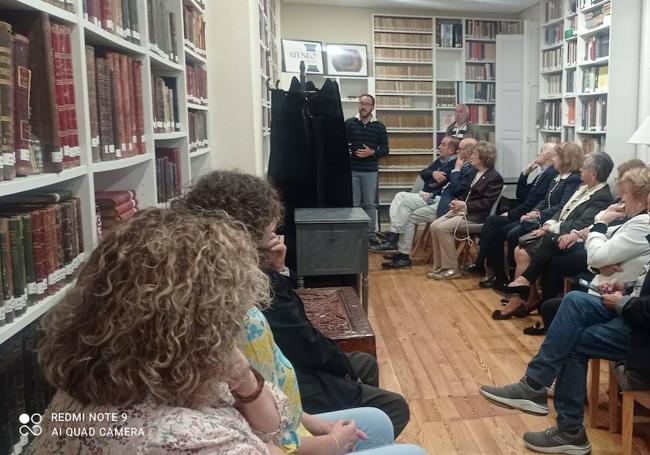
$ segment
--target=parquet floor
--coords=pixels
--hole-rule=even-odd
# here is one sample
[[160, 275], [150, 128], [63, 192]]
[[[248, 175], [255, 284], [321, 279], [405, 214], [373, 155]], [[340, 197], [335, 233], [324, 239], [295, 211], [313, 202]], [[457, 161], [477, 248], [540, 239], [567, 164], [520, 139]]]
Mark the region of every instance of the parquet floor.
[[[520, 437], [526, 430], [538, 431], [554, 424], [554, 415], [538, 417], [490, 405], [477, 392], [481, 384], [502, 384], [514, 382], [522, 376], [526, 364], [537, 351], [543, 338], [523, 335], [522, 329], [531, 324], [538, 316], [508, 321], [495, 321], [490, 318], [491, 311], [498, 307], [499, 297], [494, 291], [480, 289], [475, 278], [453, 280], [444, 282], [426, 279], [427, 265], [418, 265], [409, 270], [388, 271], [381, 269], [381, 255], [370, 254], [370, 318], [377, 340], [382, 386], [402, 393], [410, 403], [412, 415], [410, 423], [399, 440], [420, 444], [431, 454], [529, 454]], [[611, 455], [620, 453], [620, 434], [612, 434], [604, 427], [587, 430], [595, 455]], [[637, 418], [635, 429], [635, 453], [650, 453], [650, 412]], [[602, 373], [601, 420], [605, 425], [607, 396], [605, 392], [607, 377]]]

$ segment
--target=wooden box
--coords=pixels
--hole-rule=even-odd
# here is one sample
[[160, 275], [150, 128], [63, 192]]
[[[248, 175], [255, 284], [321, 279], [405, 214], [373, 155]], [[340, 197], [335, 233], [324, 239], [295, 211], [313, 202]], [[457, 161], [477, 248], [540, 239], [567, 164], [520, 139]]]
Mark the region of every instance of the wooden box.
[[312, 323], [324, 334], [336, 342], [344, 352], [365, 352], [376, 357], [376, 346], [374, 334], [357, 295], [353, 288], [349, 287], [331, 288], [295, 289], [295, 291], [304, 302], [307, 316]]

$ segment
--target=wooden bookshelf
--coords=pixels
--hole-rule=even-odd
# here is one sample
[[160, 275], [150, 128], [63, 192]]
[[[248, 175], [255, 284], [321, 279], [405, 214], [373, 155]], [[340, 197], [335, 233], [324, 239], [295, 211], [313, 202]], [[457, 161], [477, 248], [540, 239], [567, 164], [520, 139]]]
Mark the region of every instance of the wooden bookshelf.
[[[90, 253], [98, 242], [95, 213], [95, 191], [135, 189], [139, 209], [157, 205], [155, 146], [172, 147], [180, 150], [181, 185], [186, 187], [198, 176], [211, 170], [210, 149], [207, 145], [191, 154], [188, 132], [188, 113], [190, 109], [208, 110], [206, 106], [193, 106], [187, 101], [186, 64], [205, 65], [206, 57], [187, 58], [189, 48], [184, 52], [183, 6], [202, 10], [197, 0], [169, 0], [167, 4], [173, 11], [176, 23], [177, 48], [181, 49], [178, 62], [174, 62], [155, 53], [148, 48], [149, 36], [146, 1], [138, 2], [138, 11], [140, 22], [140, 43], [134, 43], [101, 28], [85, 19], [81, 2], [76, 2], [76, 12], [66, 11], [40, 0], [6, 0], [1, 2], [2, 9], [13, 9], [47, 13], [54, 21], [72, 26], [72, 56], [78, 132], [81, 152], [80, 165], [57, 173], [44, 173], [0, 182], [0, 204], [3, 197], [38, 190], [71, 189], [82, 202], [82, 227], [86, 254]], [[145, 153], [117, 160], [92, 162], [91, 148], [89, 92], [86, 70], [87, 61], [84, 51], [86, 45], [100, 45], [109, 50], [127, 54], [142, 62], [142, 95], [145, 131], [144, 135]], [[157, 75], [176, 79], [180, 130], [175, 132], [154, 134], [152, 80]], [[35, 304], [13, 322], [0, 327], [0, 345], [59, 303], [71, 285], [69, 284], [56, 294]], [[40, 101], [32, 98], [31, 105]]]
[[[557, 142], [574, 141], [582, 145], [585, 152], [601, 150], [612, 154], [616, 163], [635, 157], [634, 147], [626, 142], [636, 128], [636, 117], [638, 86], [638, 62], [639, 40], [629, 40], [629, 36], [639, 36], [641, 1], [622, 2], [618, 0], [546, 0], [542, 2], [541, 33], [540, 108], [538, 114], [539, 142]], [[545, 52], [559, 50], [562, 54], [559, 64], [552, 67], [545, 66]], [[556, 80], [561, 82], [561, 99], [557, 100]], [[560, 27], [561, 33], [553, 41], [555, 27]], [[552, 115], [548, 109], [551, 105], [556, 106]]]

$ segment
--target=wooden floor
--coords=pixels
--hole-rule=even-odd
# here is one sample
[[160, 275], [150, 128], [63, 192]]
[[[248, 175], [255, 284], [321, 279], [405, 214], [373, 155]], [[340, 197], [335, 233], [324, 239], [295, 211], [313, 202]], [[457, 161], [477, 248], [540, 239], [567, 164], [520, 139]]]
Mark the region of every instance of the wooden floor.
[[[518, 381], [524, 373], [526, 364], [537, 351], [543, 338], [522, 335], [522, 329], [532, 324], [538, 316], [508, 321], [493, 321], [489, 315], [499, 306], [499, 296], [492, 291], [479, 289], [476, 278], [440, 281], [426, 279], [427, 266], [421, 265], [405, 270], [381, 270], [381, 255], [370, 254], [370, 321], [376, 334], [382, 386], [401, 393], [407, 398], [411, 408], [411, 422], [398, 440], [422, 445], [429, 454], [528, 454], [520, 436], [526, 431], [540, 431], [554, 424], [554, 414], [544, 417], [538, 417], [490, 405], [477, 392], [481, 384], [504, 384]], [[595, 455], [620, 454], [620, 434], [612, 434], [604, 428], [587, 430]], [[650, 453], [650, 420], [647, 413], [638, 419], [635, 429], [635, 453]], [[604, 426], [607, 397], [604, 386], [601, 397], [602, 419]], [[603, 373], [601, 383], [605, 385], [608, 381]]]

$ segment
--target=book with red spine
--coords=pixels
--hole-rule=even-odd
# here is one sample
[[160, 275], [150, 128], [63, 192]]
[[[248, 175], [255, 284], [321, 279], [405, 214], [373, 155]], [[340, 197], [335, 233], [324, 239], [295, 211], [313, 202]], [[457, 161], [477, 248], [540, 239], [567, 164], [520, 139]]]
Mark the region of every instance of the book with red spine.
[[96, 82], [97, 78], [96, 69], [96, 64], [94, 48], [91, 46], [86, 46], [85, 50], [86, 54], [86, 62], [89, 106], [90, 134], [90, 138], [92, 154], [92, 161], [95, 162], [101, 161], [100, 150], [99, 124], [97, 94], [97, 86]]
[[108, 207], [115, 207], [128, 202], [133, 199], [135, 199], [136, 195], [134, 190], [123, 190], [119, 191], [101, 191], [95, 192], [96, 205], [101, 208]]
[[68, 168], [71, 162], [70, 149], [68, 142], [68, 128], [66, 110], [65, 89], [65, 65], [62, 54], [62, 43], [60, 27], [58, 24], [52, 24], [51, 29], [52, 54], [54, 69], [54, 81], [56, 102], [55, 107], [57, 119], [59, 144], [59, 151], [62, 155], [62, 168]]
[[63, 42], [63, 52], [65, 65], [66, 83], [66, 107], [68, 123], [68, 141], [71, 148], [72, 163], [75, 167], [80, 165], [80, 146], [78, 134], [78, 128], [76, 108], [76, 100], [74, 80], [74, 74], [72, 58], [71, 28], [66, 26], [61, 26]]
[[129, 93], [130, 128], [130, 139], [133, 150], [133, 155], [140, 154], [137, 137], [138, 133], [137, 113], [136, 102], [136, 88], [133, 82], [135, 77], [134, 64], [134, 60], [130, 58], [127, 61], [127, 68], [129, 84], [128, 83]]
[[101, 24], [102, 28], [112, 32], [114, 31], [114, 27], [112, 5], [112, 0], [100, 0], [101, 10]]
[[0, 149], [2, 157], [3, 169], [3, 180], [9, 180], [16, 177], [16, 158], [14, 144], [14, 83], [13, 54], [14, 40], [12, 26], [6, 22], [0, 22], [0, 140]]
[[35, 210], [31, 212], [32, 224], [32, 233], [31, 231], [34, 255], [34, 266], [36, 282], [37, 300], [42, 300], [47, 294], [47, 271], [44, 240], [43, 221], [43, 210]]
[[137, 134], [138, 149], [140, 154], [146, 153], [145, 134], [142, 87], [142, 63], [139, 61], [134, 61], [134, 84], [136, 103], [136, 112]]
[[133, 124], [131, 116], [130, 87], [132, 85], [131, 80], [129, 77], [129, 62], [130, 58], [124, 54], [119, 54], [119, 60], [121, 79], [122, 103], [122, 109], [123, 113], [122, 117], [123, 127], [123, 142], [125, 145], [125, 151], [127, 156], [134, 156], [135, 154], [134, 145], [132, 141], [132, 137], [133, 135], [131, 129]]
[[112, 117], [115, 148], [115, 154], [117, 159], [124, 158], [124, 144], [122, 143], [123, 137], [122, 107], [121, 84], [121, 76], [119, 66], [119, 57], [116, 53], [107, 53], [107, 61], [109, 72], [111, 75], [111, 94], [113, 105]]
[[14, 39], [14, 69], [15, 73], [14, 110], [14, 142], [16, 158], [16, 171], [17, 175], [24, 176], [30, 175], [33, 171], [30, 151], [29, 136], [31, 131], [30, 118], [31, 71], [29, 68], [29, 40], [25, 35], [15, 34]]
[[131, 199], [126, 202], [112, 207], [99, 207], [102, 216], [118, 216], [137, 207], [137, 199]]

